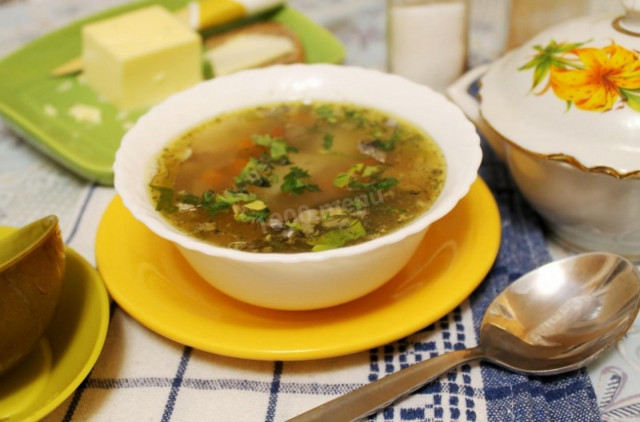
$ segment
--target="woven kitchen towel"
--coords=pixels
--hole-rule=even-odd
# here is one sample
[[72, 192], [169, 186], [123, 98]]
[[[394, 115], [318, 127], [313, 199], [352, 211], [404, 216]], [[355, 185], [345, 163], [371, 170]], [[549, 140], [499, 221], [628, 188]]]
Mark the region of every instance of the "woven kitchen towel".
[[[265, 362], [241, 360], [201, 352], [165, 339], [142, 326], [115, 305], [106, 343], [96, 367], [74, 395], [51, 414], [47, 421], [249, 421], [283, 421], [330, 399], [409, 365], [452, 350], [476, 345], [479, 326], [486, 307], [501, 290], [520, 275], [550, 260], [541, 223], [514, 186], [506, 168], [485, 145], [485, 156], [480, 173], [495, 195], [502, 217], [502, 240], [500, 252], [492, 270], [472, 296], [444, 318], [416, 333], [398, 341], [350, 356], [303, 362]], [[475, 363], [460, 367], [375, 416], [376, 421], [600, 421], [593, 390], [585, 371], [544, 378], [518, 375], [487, 364]], [[103, 188], [91, 188], [88, 192], [70, 240], [72, 246], [90, 255], [95, 227], [113, 192]]]

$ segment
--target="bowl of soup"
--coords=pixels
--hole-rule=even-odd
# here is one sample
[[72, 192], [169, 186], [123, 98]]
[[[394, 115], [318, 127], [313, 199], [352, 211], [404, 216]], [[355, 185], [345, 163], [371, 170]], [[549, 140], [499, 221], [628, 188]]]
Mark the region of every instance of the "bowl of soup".
[[327, 65], [288, 65], [245, 71], [204, 82], [167, 99], [144, 115], [124, 137], [115, 162], [115, 188], [132, 215], [159, 236], [173, 242], [195, 271], [215, 288], [239, 300], [263, 307], [291, 310], [317, 309], [345, 303], [371, 292], [393, 277], [408, 261], [433, 223], [448, 213], [467, 192], [476, 178], [482, 154], [475, 129], [458, 108], [436, 92], [397, 76], [363, 68]]

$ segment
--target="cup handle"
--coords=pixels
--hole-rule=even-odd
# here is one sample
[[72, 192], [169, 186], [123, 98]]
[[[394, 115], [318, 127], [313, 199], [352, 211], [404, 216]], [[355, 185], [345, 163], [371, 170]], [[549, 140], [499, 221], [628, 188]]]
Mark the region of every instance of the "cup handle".
[[480, 65], [468, 71], [447, 88], [446, 92], [448, 96], [464, 113], [476, 126], [478, 130], [487, 140], [496, 153], [499, 159], [504, 161], [505, 153], [505, 143], [501, 136], [483, 119], [480, 109], [480, 99], [473, 96], [468, 92], [468, 88], [488, 70], [489, 65]]

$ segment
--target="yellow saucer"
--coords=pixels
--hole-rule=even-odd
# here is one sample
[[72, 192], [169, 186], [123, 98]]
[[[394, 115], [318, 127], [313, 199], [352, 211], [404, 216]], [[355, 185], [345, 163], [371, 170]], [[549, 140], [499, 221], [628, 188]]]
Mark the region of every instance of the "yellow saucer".
[[[88, 374], [97, 360], [105, 340], [109, 321], [109, 299], [106, 290], [98, 273], [90, 264], [74, 251], [66, 247], [66, 267], [61, 296], [56, 312], [50, 325], [40, 343], [24, 360], [0, 378], [0, 421], [38, 421], [52, 411], [73, 393]], [[0, 237], [5, 236], [15, 229], [6, 227], [0, 227]]]
[[108, 207], [98, 228], [96, 249], [98, 268], [111, 295], [125, 311], [152, 330], [173, 340], [198, 349], [227, 356], [264, 360], [298, 360], [332, 357], [365, 350], [406, 336], [432, 323], [448, 313], [463, 301], [481, 282], [494, 262], [500, 244], [500, 217], [495, 201], [484, 182], [478, 178], [468, 194], [449, 215], [432, 225], [418, 251], [402, 271], [379, 289], [364, 297], [344, 305], [313, 311], [277, 311], [246, 304], [229, 297], [209, 285], [194, 272], [172, 243], [158, 237], [131, 216], [117, 196]]

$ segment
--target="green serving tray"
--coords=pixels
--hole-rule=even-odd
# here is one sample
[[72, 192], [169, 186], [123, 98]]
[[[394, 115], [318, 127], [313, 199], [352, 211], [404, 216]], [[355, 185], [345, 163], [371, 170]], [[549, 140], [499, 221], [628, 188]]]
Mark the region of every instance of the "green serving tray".
[[[106, 185], [113, 184], [113, 161], [121, 139], [126, 131], [146, 110], [124, 114], [100, 97], [84, 83], [81, 75], [53, 77], [50, 73], [54, 68], [81, 54], [81, 29], [84, 24], [152, 4], [160, 4], [171, 10], [183, 7], [189, 0], [157, 0], [132, 3], [112, 9], [74, 23], [38, 39], [0, 60], [0, 115], [11, 129], [56, 161], [83, 178]], [[294, 9], [285, 6], [269, 13], [209, 31], [204, 36], [257, 20], [276, 21], [285, 25], [298, 34], [304, 47], [307, 63], [341, 63], [344, 58], [344, 47], [335, 36]], [[77, 105], [100, 110], [101, 118], [99, 123], [86, 118], [71, 115], [68, 110]]]

